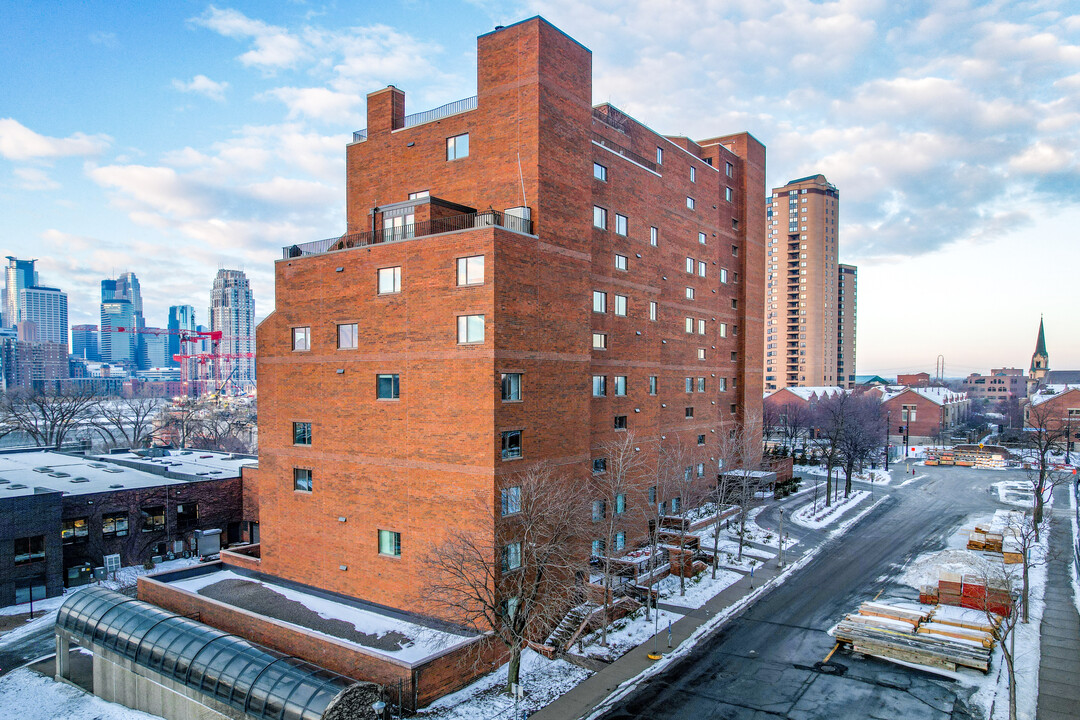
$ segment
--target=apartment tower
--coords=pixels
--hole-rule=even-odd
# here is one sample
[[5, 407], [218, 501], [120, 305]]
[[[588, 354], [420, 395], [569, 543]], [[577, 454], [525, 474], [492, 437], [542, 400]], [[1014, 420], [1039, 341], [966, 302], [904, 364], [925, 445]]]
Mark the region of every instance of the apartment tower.
[[255, 331], [253, 294], [246, 274], [240, 270], [220, 269], [214, 279], [208, 316], [211, 330], [222, 332], [222, 338], [215, 351], [221, 356], [214, 360], [213, 379], [219, 387], [225, 386], [242, 390], [251, 390], [255, 384]]
[[837, 348], [836, 385], [849, 390], [855, 388], [856, 362], [857, 291], [857, 267], [849, 264], [838, 264], [837, 301]]
[[[790, 386], [853, 386], [853, 380], [842, 379], [854, 374], [854, 349], [850, 363], [838, 342], [840, 329], [838, 310], [841, 275], [838, 262], [838, 191], [822, 174], [796, 179], [774, 190], [768, 201], [766, 268], [765, 390], [771, 391]], [[849, 331], [845, 326], [845, 337], [854, 341], [854, 325]], [[845, 356], [844, 369], [840, 372], [839, 355], [843, 351]], [[845, 293], [845, 302], [854, 304], [854, 298]], [[855, 317], [852, 306], [851, 321]]]
[[[660, 134], [609, 105], [592, 106], [591, 52], [538, 16], [478, 38], [477, 96], [423, 113], [406, 115], [406, 93], [392, 85], [367, 97], [367, 125], [347, 147], [347, 234], [287, 248], [276, 266], [276, 310], [259, 325], [261, 570], [393, 607], [417, 607], [424, 576], [423, 555], [453, 531], [464, 529], [504, 541], [504, 558], [512, 558], [516, 539], [497, 509], [513, 508], [514, 475], [538, 460], [557, 466], [591, 504], [590, 478], [605, 467], [601, 444], [631, 430], [654, 468], [659, 444], [679, 442], [700, 454], [699, 476], [717, 478], [717, 435], [739, 416], [760, 411], [765, 207], [765, 147], [747, 133], [697, 140]], [[606, 548], [610, 555], [627, 551], [646, 539], [645, 503], [675, 500], [650, 496], [645, 483], [616, 510], [626, 516], [625, 548]]]
[[2, 301], [3, 328], [14, 328], [21, 319], [19, 305], [20, 291], [25, 288], [38, 286], [38, 274], [35, 269], [36, 260], [20, 260], [12, 256], [6, 256], [8, 263], [5, 269], [5, 278]]
[[69, 341], [68, 298], [66, 293], [56, 288], [34, 286], [19, 290], [19, 315], [21, 323], [29, 322], [36, 326], [36, 342], [58, 343], [68, 347]]

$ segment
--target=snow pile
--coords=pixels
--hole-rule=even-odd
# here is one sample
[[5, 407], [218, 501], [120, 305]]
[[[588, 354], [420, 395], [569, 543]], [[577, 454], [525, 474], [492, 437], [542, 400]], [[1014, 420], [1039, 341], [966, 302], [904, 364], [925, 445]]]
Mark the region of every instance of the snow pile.
[[514, 718], [533, 713], [567, 692], [589, 676], [591, 672], [562, 660], [549, 661], [529, 648], [522, 652], [520, 678], [525, 694], [524, 700], [516, 704], [517, 710], [514, 714], [515, 700], [504, 693], [508, 668], [505, 664], [495, 671], [459, 691], [443, 697], [418, 712], [415, 717], [436, 720], [476, 720], [480, 718]]
[[865, 499], [870, 496], [870, 491], [856, 490], [847, 497], [841, 497], [830, 505], [826, 505], [826, 499], [822, 498], [801, 507], [792, 514], [792, 520], [796, 523], [805, 527], [816, 529], [825, 527], [839, 519], [843, 514]]
[[937, 587], [941, 572], [950, 572], [962, 575], [975, 575], [981, 577], [1000, 575], [1000, 562], [995, 563], [978, 553], [964, 549], [948, 549], [919, 556], [912, 561], [898, 578], [897, 582], [917, 589], [929, 585]]
[[659, 609], [657, 613], [650, 613], [650, 618], [646, 619], [644, 608], [640, 608], [631, 614], [612, 623], [608, 630], [606, 647], [601, 644], [602, 634], [600, 629], [583, 638], [585, 655], [608, 661], [614, 661], [630, 650], [650, 640], [657, 630], [661, 636], [657, 641], [659, 649], [667, 649], [666, 633], [668, 626], [682, 619], [683, 615], [667, 610]]
[[[1028, 481], [1006, 481], [993, 484], [998, 495], [999, 501], [1003, 503], [1020, 507], [1031, 508], [1034, 504], [1034, 491], [1033, 484]], [[1044, 488], [1043, 495], [1046, 507], [1049, 508], [1053, 502], [1053, 485], [1048, 483], [1049, 486]]]
[[162, 720], [157, 716], [137, 711], [118, 704], [111, 703], [70, 685], [58, 682], [22, 667], [0, 678], [0, 707], [5, 718], [27, 720]]
[[743, 576], [739, 573], [728, 570], [718, 569], [716, 579], [712, 580], [712, 571], [710, 567], [696, 577], [685, 579], [685, 595], [679, 595], [679, 577], [669, 575], [658, 583], [660, 594], [660, 601], [670, 605], [692, 609], [699, 608], [722, 591], [735, 583]]

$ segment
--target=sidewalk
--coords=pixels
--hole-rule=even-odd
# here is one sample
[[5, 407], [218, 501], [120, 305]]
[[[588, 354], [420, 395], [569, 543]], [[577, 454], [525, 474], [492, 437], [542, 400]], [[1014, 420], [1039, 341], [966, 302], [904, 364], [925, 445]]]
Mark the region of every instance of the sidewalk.
[[1040, 629], [1041, 650], [1036, 717], [1040, 720], [1069, 720], [1077, 717], [1077, 709], [1080, 705], [1080, 628], [1080, 618], [1073, 600], [1072, 570], [1073, 548], [1070, 495], [1072, 484], [1056, 488], [1051, 523], [1050, 549], [1055, 558], [1048, 565], [1047, 585], [1044, 594], [1045, 608]]

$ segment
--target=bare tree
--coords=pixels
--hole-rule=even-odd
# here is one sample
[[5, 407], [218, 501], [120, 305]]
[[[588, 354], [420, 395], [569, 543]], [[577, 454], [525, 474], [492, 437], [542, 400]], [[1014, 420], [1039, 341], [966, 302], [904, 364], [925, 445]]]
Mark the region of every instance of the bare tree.
[[680, 595], [685, 595], [685, 570], [686, 540], [691, 511], [695, 510], [708, 495], [709, 482], [705, 480], [707, 463], [705, 446], [684, 442], [676, 433], [662, 441], [659, 448], [657, 484], [662, 499], [659, 503], [658, 531], [662, 529], [665, 518], [674, 518], [677, 528], [680, 569], [679, 575]]
[[782, 420], [783, 409], [775, 403], [771, 403], [766, 400], [762, 405], [763, 440], [767, 446], [773, 435], [778, 434], [783, 438], [783, 418]]
[[808, 433], [810, 421], [810, 410], [806, 405], [794, 401], [783, 404], [780, 411], [780, 425], [785, 447], [790, 448], [793, 456], [800, 439], [805, 438]]
[[816, 431], [818, 450], [826, 466], [826, 506], [832, 506], [832, 470], [842, 462], [842, 449], [851, 419], [850, 406], [852, 402], [852, 394], [840, 392], [822, 399], [815, 405], [813, 425]]
[[183, 398], [170, 405], [162, 407], [156, 421], [160, 437], [173, 440], [177, 446], [229, 452], [251, 452], [252, 438], [257, 426], [257, 413], [255, 405], [250, 403], [223, 404], [218, 400], [206, 398]]
[[721, 516], [725, 509], [738, 501], [737, 485], [733, 477], [726, 471], [737, 464], [738, 452], [738, 430], [736, 425], [734, 437], [729, 431], [729, 426], [721, 425], [718, 446], [718, 472], [716, 481], [709, 493], [709, 499], [714, 505], [714, 522], [712, 528], [713, 549], [712, 566], [712, 579], [716, 579], [719, 561], [719, 544], [722, 531]]
[[733, 466], [722, 468], [722, 474], [729, 476], [728, 480], [738, 501], [739, 544], [738, 559], [741, 563], [747, 531], [746, 527], [750, 511], [757, 502], [760, 488], [760, 477], [759, 472], [762, 466], [761, 435], [761, 421], [759, 416], [748, 414], [740, 423], [728, 428], [727, 433], [725, 454], [731, 459]]
[[[1017, 511], [1010, 514], [1010, 519], [1003, 530], [1004, 542], [1012, 546], [1017, 553], [1021, 555], [1021, 573], [1020, 594], [1022, 605], [1022, 622], [1026, 624], [1029, 620], [1029, 610], [1030, 570], [1034, 567], [1045, 565], [1054, 557], [1039, 540], [1040, 528], [1026, 512]], [[1048, 531], [1048, 520], [1043, 520], [1041, 531]]]
[[59, 449], [71, 433], [94, 417], [101, 399], [92, 386], [84, 387], [61, 388], [47, 391], [29, 390], [8, 391], [0, 397], [0, 424], [5, 434], [18, 432], [27, 436], [38, 446]]
[[159, 398], [139, 397], [115, 397], [102, 400], [97, 407], [96, 416], [90, 421], [109, 447], [124, 447], [133, 448], [144, 447], [150, 444], [156, 431], [154, 422], [164, 402]]
[[856, 469], [861, 467], [876, 453], [880, 446], [882, 417], [880, 400], [876, 396], [865, 394], [857, 396], [849, 396], [847, 401], [837, 405], [845, 415], [842, 432], [837, 439], [838, 455], [845, 473], [845, 497], [849, 497], [852, 487], [852, 477]]
[[1021, 616], [1021, 604], [1018, 600], [1017, 582], [1015, 565], [1002, 563], [987, 566], [979, 576], [987, 589], [993, 586], [1003, 589], [1011, 599], [1006, 612], [1002, 614], [997, 611], [1004, 609], [991, 604], [984, 595], [981, 609], [990, 625], [997, 628], [994, 632], [1002, 650], [1009, 685], [1009, 720], [1017, 720], [1016, 693], [1015, 649], [1013, 643], [1016, 628]]
[[204, 401], [194, 397], [184, 397], [167, 406], [162, 408], [157, 419], [157, 425], [162, 433], [167, 437], [174, 440], [177, 447], [189, 447], [193, 441], [202, 431]]
[[589, 516], [579, 480], [567, 477], [549, 465], [538, 463], [504, 481], [502, 507], [483, 506], [479, 511], [490, 518], [492, 525], [453, 531], [423, 558], [429, 582], [423, 592], [431, 610], [480, 632], [490, 632], [507, 647], [510, 655], [507, 691], [520, 680], [520, 656], [527, 643], [555, 627], [580, 596], [579, 580], [588, 569], [583, 543]]
[[1051, 454], [1065, 439], [1067, 433], [1065, 424], [1053, 413], [1050, 402], [1042, 402], [1036, 405], [1033, 401], [1026, 409], [1025, 449], [1033, 456], [1034, 461], [1029, 471], [1029, 478], [1033, 492], [1033, 523], [1035, 530], [1035, 541], [1039, 539], [1039, 529], [1043, 520], [1045, 500], [1045, 494], [1052, 491], [1054, 487], [1069, 482], [1070, 477], [1061, 472], [1054, 470]]

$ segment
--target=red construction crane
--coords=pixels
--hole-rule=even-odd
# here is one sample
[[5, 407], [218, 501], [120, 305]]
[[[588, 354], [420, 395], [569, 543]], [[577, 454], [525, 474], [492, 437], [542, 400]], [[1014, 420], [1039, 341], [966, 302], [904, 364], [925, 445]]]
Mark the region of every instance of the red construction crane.
[[114, 332], [125, 332], [158, 335], [179, 335], [179, 342], [197, 342], [203, 340], [209, 340], [216, 343], [222, 339], [222, 331], [195, 331], [184, 329], [169, 329], [149, 328], [117, 327], [112, 329]]

